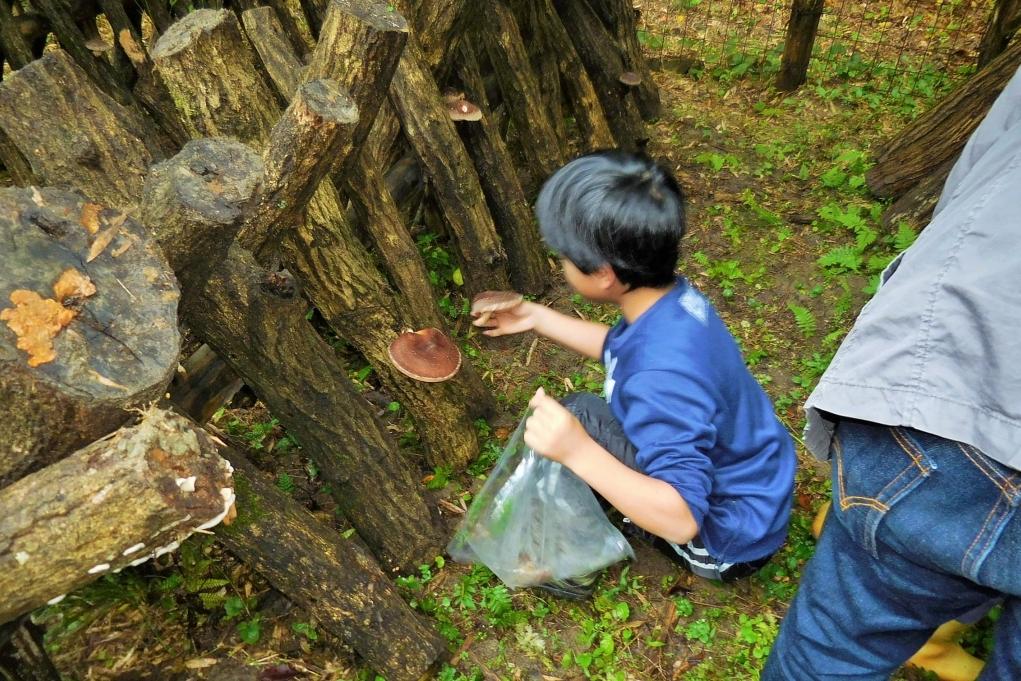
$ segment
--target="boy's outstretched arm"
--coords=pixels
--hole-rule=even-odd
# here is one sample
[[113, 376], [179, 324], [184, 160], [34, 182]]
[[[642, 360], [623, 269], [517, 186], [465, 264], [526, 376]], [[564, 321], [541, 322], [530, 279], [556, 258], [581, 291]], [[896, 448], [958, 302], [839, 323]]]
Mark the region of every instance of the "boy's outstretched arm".
[[485, 321], [475, 320], [473, 324], [484, 328], [483, 334], [492, 337], [518, 333], [530, 330], [549, 339], [566, 348], [593, 359], [601, 359], [602, 349], [609, 327], [605, 325], [568, 316], [543, 305], [528, 301], [524, 301], [514, 308], [494, 313]]
[[557, 401], [546, 395], [540, 388], [530, 402], [533, 412], [527, 421], [524, 437], [525, 443], [539, 453], [564, 464], [638, 526], [671, 542], [682, 544], [689, 542], [698, 534], [699, 528], [690, 508], [678, 491], [668, 483], [629, 468], [592, 439], [573, 415]]

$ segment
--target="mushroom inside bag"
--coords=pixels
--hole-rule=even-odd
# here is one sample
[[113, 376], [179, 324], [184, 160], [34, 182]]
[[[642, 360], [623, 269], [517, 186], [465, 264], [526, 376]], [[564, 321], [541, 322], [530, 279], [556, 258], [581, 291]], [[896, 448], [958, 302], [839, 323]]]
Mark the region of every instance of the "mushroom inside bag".
[[523, 442], [524, 418], [482, 488], [476, 495], [464, 519], [447, 548], [448, 553], [454, 561], [483, 563], [508, 587], [525, 587], [587, 575], [635, 554], [619, 530], [611, 524], [589, 486], [568, 468], [535, 452]]

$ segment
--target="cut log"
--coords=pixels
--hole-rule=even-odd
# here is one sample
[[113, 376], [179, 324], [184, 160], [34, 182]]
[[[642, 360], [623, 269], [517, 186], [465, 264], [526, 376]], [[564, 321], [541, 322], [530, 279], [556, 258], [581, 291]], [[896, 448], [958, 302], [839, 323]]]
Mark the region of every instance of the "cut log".
[[53, 462], [117, 428], [130, 417], [129, 411], [161, 397], [176, 368], [180, 341], [177, 325], [178, 287], [164, 257], [143, 227], [123, 214], [59, 189], [0, 189], [0, 267], [0, 415], [6, 431], [0, 441], [0, 487]]
[[[515, 0], [516, 15], [523, 30], [529, 33], [529, 43], [534, 42], [541, 54], [553, 55], [556, 59], [561, 87], [582, 136], [582, 149], [587, 150], [610, 148], [616, 145], [612, 132], [593, 84], [572, 42], [569, 34], [550, 0]], [[555, 115], [557, 109], [551, 108], [551, 115]]]
[[243, 382], [237, 375], [207, 344], [203, 344], [182, 363], [183, 371], [177, 372], [170, 386], [170, 400], [176, 409], [187, 415], [200, 424], [204, 424], [242, 388]]
[[157, 409], [148, 412], [139, 425], [121, 429], [0, 491], [0, 590], [5, 596], [0, 603], [0, 622], [5, 622], [42, 605], [57, 602], [68, 592], [105, 574], [170, 551], [196, 530], [210, 528], [222, 520], [235, 500], [230, 465], [218, 455], [215, 443], [205, 433], [180, 416]]
[[[115, 177], [104, 169], [111, 164], [123, 164], [142, 169], [165, 156], [165, 147], [152, 124], [133, 108], [123, 107], [92, 85], [89, 79], [67, 54], [58, 50], [49, 53], [16, 72], [0, 84], [0, 127], [29, 162], [34, 175], [49, 185], [86, 188], [91, 198], [111, 206], [131, 206], [140, 194], [144, 171]], [[26, 116], [25, 111], [47, 112], [44, 115]], [[78, 121], [74, 127], [67, 127], [65, 121]]]
[[443, 214], [455, 238], [465, 276], [465, 288], [472, 293], [488, 290], [502, 290], [509, 286], [506, 256], [484, 197], [478, 176], [450, 118], [447, 107], [413, 40], [408, 43], [391, 85], [391, 99], [398, 111], [404, 132], [425, 168]]
[[[220, 267], [199, 281], [182, 276], [182, 312], [185, 322], [219, 354], [250, 385], [321, 470], [343, 512], [387, 568], [410, 570], [436, 553], [438, 540], [413, 476], [369, 406], [356, 393], [333, 352], [305, 318], [307, 307], [293, 281], [259, 267], [250, 253], [234, 245]], [[240, 225], [261, 176], [261, 159], [242, 144], [227, 140], [199, 140], [188, 143], [177, 157], [153, 167], [147, 179], [143, 201], [144, 221], [163, 244], [170, 239], [164, 235], [198, 234], [224, 222]], [[225, 174], [227, 168], [248, 178], [242, 181]]]
[[[16, 19], [12, 12], [10, 3], [6, 0], [0, 0], [0, 46], [3, 56], [8, 62], [12, 70], [16, 70], [28, 64], [35, 58], [30, 43], [19, 29]], [[2, 70], [2, 59], [0, 59], [0, 70]]]
[[419, 681], [447, 651], [444, 639], [405, 603], [370, 554], [355, 541], [342, 539], [338, 533], [316, 521], [305, 509], [277, 489], [272, 482], [236, 453], [226, 453], [235, 468], [238, 516], [231, 525], [217, 528], [216, 534], [225, 547], [267, 579], [271, 585], [312, 614], [323, 629], [340, 638], [353, 648], [372, 669], [395, 681]]
[[43, 630], [33, 623], [28, 615], [0, 626], [0, 679], [7, 681], [61, 681], [59, 674], [49, 657], [43, 645]]
[[[478, 441], [472, 422], [476, 414], [492, 404], [475, 373], [465, 366], [457, 380], [434, 386], [413, 381], [392, 369], [386, 349], [399, 332], [408, 327], [406, 301], [393, 294], [348, 222], [333, 184], [323, 181], [308, 207], [307, 219], [293, 232], [286, 235], [281, 245], [286, 265], [302, 280], [312, 301], [338, 335], [352, 343], [370, 362], [390, 394], [408, 408], [427, 447], [427, 456], [433, 464], [461, 468], [478, 453]], [[259, 126], [244, 125], [245, 117], [231, 109], [262, 109], [262, 113], [246, 119], [275, 120], [280, 114], [274, 97], [234, 85], [254, 81], [257, 76], [241, 74], [226, 82], [218, 73], [219, 83], [213, 87], [223, 92], [223, 106], [194, 113], [199, 127], [222, 130], [260, 147], [269, 140], [269, 131], [258, 133]], [[181, 92], [202, 92], [210, 74], [199, 69], [175, 68], [163, 74]], [[193, 40], [212, 44], [179, 50], [206, 53], [232, 49], [226, 40], [206, 40], [200, 31], [191, 31]], [[215, 18], [194, 12], [175, 26], [191, 21], [202, 26]], [[239, 30], [219, 30], [218, 35], [243, 39]], [[237, 63], [234, 70], [255, 71], [254, 63]], [[215, 21], [236, 24], [233, 14], [225, 13]], [[155, 62], [161, 73], [163, 60], [157, 56]], [[329, 64], [339, 64], [341, 60], [329, 60]], [[388, 74], [376, 73], [381, 79]]]
[[947, 178], [957, 157], [955, 157], [906, 192], [884, 211], [882, 218], [883, 224], [892, 230], [896, 229], [899, 223], [904, 222], [917, 231], [921, 231], [928, 223], [941, 194]]
[[467, 95], [481, 110], [482, 118], [479, 122], [461, 124], [459, 129], [478, 173], [495, 222], [507, 250], [512, 280], [515, 290], [525, 293], [538, 294], [546, 290], [551, 282], [551, 271], [531, 209], [516, 175], [512, 159], [494, 122], [486, 96], [484, 84], [474, 53], [468, 45], [462, 45], [459, 52], [458, 72]]
[[269, 0], [269, 5], [276, 9], [276, 17], [279, 21], [285, 33], [289, 38], [293, 49], [298, 50], [298, 54], [304, 62], [306, 55], [310, 55], [315, 46], [316, 41], [313, 35], [306, 16], [299, 0]]
[[38, 183], [27, 160], [0, 126], [0, 166], [4, 167], [14, 185], [19, 186], [26, 186]]
[[1016, 41], [988, 65], [962, 84], [930, 110], [912, 122], [894, 138], [879, 150], [876, 163], [866, 174], [866, 180], [871, 191], [878, 196], [888, 198], [896, 197], [923, 180], [942, 166], [959, 155], [968, 139], [1021, 63], [1021, 41]]
[[554, 4], [565, 26], [570, 26], [569, 35], [592, 81], [615, 138], [620, 147], [628, 149], [643, 148], [647, 141], [647, 136], [633, 96], [628, 86], [621, 83], [619, 79], [626, 69], [623, 57], [615, 45], [613, 39], [586, 0], [555, 0]]
[[988, 64], [1005, 49], [1021, 24], [1021, 0], [996, 0], [991, 10], [988, 22], [979, 47], [978, 67], [981, 68]]
[[487, 0], [482, 9], [486, 16], [479, 24], [481, 40], [487, 50], [497, 78], [502, 96], [516, 134], [522, 141], [521, 147], [526, 163], [544, 178], [553, 174], [563, 164], [563, 154], [558, 137], [548, 117], [549, 111], [540, 95], [539, 84], [532, 70], [514, 15], [503, 0]]
[[637, 12], [631, 0], [592, 0], [592, 7], [599, 15], [607, 29], [615, 35], [617, 47], [624, 57], [626, 70], [637, 74], [642, 80], [634, 90], [635, 99], [642, 117], [647, 121], [653, 120], [659, 116], [661, 109], [659, 90], [653, 78], [642, 48], [638, 40], [637, 23]]
[[818, 27], [824, 8], [824, 0], [793, 0], [790, 17], [787, 27], [783, 54], [780, 69], [775, 82], [777, 89], [784, 91], [793, 91], [805, 82]]
[[[258, 53], [262, 64], [274, 84], [278, 84], [282, 79], [290, 78], [297, 73], [299, 78], [304, 67], [295, 51], [276, 12], [272, 7], [263, 6], [246, 10], [242, 15], [242, 21], [246, 32], [254, 47]], [[291, 95], [296, 90], [299, 80], [295, 79], [293, 86], [284, 98], [289, 101]]]

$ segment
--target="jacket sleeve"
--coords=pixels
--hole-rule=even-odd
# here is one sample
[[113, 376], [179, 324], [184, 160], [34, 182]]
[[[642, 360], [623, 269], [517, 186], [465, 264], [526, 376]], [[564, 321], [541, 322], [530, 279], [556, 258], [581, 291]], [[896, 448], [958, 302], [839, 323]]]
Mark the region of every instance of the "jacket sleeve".
[[635, 373], [618, 389], [625, 417], [622, 425], [625, 433], [637, 450], [636, 460], [639, 467], [647, 476], [667, 482], [677, 490], [689, 507], [699, 529], [708, 508], [708, 498], [713, 486], [714, 468], [709, 455], [716, 442], [716, 429], [713, 423], [717, 403], [703, 377], [678, 371], [645, 370]]

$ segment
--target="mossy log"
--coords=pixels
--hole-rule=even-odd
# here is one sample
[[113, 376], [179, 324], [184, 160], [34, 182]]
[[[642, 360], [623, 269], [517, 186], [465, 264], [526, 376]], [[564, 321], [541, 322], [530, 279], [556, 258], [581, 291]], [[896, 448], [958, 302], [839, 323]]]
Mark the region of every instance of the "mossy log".
[[[186, 323], [230, 364], [298, 440], [332, 486], [335, 499], [359, 533], [388, 569], [410, 569], [436, 552], [438, 540], [412, 474], [367, 403], [358, 396], [333, 351], [306, 319], [307, 306], [291, 277], [261, 268], [250, 253], [234, 244], [215, 270], [199, 279], [183, 276], [181, 310]], [[263, 161], [240, 142], [219, 139], [190, 141], [175, 158], [154, 167], [147, 178], [142, 208], [144, 220], [162, 244], [226, 224], [238, 230], [261, 181]]]
[[643, 148], [647, 142], [647, 135], [633, 95], [631, 87], [620, 82], [621, 75], [627, 70], [623, 56], [609, 33], [586, 0], [554, 0], [554, 4], [565, 26], [570, 26], [569, 35], [594, 85], [618, 146], [628, 149]]
[[591, 5], [603, 21], [604, 25], [615, 37], [617, 46], [624, 58], [626, 70], [636, 73], [642, 80], [634, 90], [635, 101], [644, 120], [649, 121], [658, 117], [661, 111], [661, 104], [659, 90], [653, 78], [642, 48], [638, 40], [637, 13], [632, 0], [591, 0]]
[[1015, 41], [1004, 52], [924, 114], [913, 121], [890, 141], [878, 149], [876, 163], [866, 174], [867, 186], [877, 196], [891, 198], [899, 196], [959, 155], [969, 137], [985, 116], [992, 104], [1021, 64], [1021, 41]]
[[230, 465], [219, 456], [217, 447], [211, 437], [182, 417], [157, 409], [148, 411], [138, 426], [126, 427], [21, 480], [0, 491], [0, 594], [0, 622], [5, 622], [42, 605], [59, 601], [66, 593], [105, 574], [170, 551], [197, 529], [206, 529], [222, 521], [235, 499]]
[[549, 110], [545, 105], [539, 89], [539, 83], [533, 71], [514, 15], [503, 0], [487, 0], [480, 9], [485, 15], [485, 20], [478, 22], [478, 30], [496, 75], [503, 101], [517, 136], [521, 140], [520, 149], [528, 166], [545, 179], [553, 174], [563, 163], [562, 137], [558, 135], [549, 117]]
[[129, 411], [161, 398], [177, 366], [180, 338], [176, 325], [179, 291], [167, 261], [143, 227], [120, 211], [86, 201], [76, 194], [47, 188], [0, 189], [0, 288], [0, 415], [5, 431], [0, 441], [0, 487], [61, 458], [117, 428], [131, 416]]
[[395, 681], [416, 681], [428, 673], [446, 652], [446, 644], [433, 627], [407, 605], [370, 554], [355, 539], [344, 539], [334, 530], [323, 525], [239, 455], [228, 451], [224, 454], [233, 462], [238, 516], [231, 525], [218, 527], [216, 533], [220, 542], [246, 564], [254, 568], [278, 590], [313, 615], [321, 627], [350, 645], [372, 669]]
[[468, 45], [462, 45], [459, 50], [458, 72], [467, 95], [482, 111], [481, 121], [460, 123], [458, 127], [478, 174], [501, 239], [507, 250], [514, 289], [523, 293], [538, 294], [546, 290], [551, 283], [551, 271], [531, 208], [515, 172], [512, 159], [493, 119], [481, 73], [474, 53]]
[[[97, 88], [65, 52], [56, 50], [20, 69], [0, 84], [0, 127], [29, 163], [34, 175], [47, 185], [86, 188], [90, 196], [108, 205], [129, 206], [136, 202], [140, 193], [145, 168], [166, 156], [168, 148], [151, 123], [134, 108], [122, 106]], [[108, 166], [121, 164], [140, 170], [126, 175], [112, 175], [105, 170]], [[65, 121], [78, 121], [74, 127], [67, 126]], [[25, 111], [46, 112], [27, 116]]]

